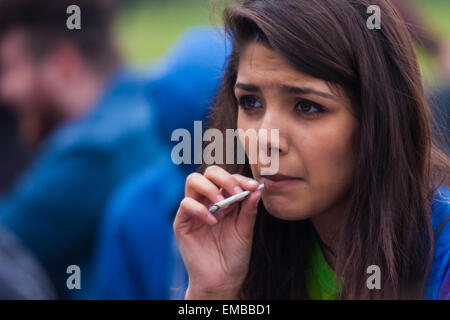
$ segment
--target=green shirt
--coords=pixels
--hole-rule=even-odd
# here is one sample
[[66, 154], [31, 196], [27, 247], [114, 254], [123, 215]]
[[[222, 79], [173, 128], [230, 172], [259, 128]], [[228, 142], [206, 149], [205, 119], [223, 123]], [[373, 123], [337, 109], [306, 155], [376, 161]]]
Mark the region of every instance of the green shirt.
[[308, 267], [306, 271], [306, 287], [309, 299], [314, 300], [333, 300], [337, 298], [339, 288], [336, 277], [334, 272], [328, 264], [323, 254], [317, 239], [314, 236], [309, 247], [308, 257], [309, 257]]

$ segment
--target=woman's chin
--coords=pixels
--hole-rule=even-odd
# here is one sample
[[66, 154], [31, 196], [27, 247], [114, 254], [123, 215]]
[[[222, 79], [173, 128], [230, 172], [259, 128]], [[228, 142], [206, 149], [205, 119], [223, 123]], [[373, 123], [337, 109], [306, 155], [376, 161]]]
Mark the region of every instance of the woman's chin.
[[264, 206], [270, 215], [276, 218], [283, 220], [292, 221], [303, 220], [311, 218], [310, 211], [304, 209], [299, 207], [295, 202], [289, 201], [284, 200], [277, 197], [264, 197], [263, 195], [262, 199]]

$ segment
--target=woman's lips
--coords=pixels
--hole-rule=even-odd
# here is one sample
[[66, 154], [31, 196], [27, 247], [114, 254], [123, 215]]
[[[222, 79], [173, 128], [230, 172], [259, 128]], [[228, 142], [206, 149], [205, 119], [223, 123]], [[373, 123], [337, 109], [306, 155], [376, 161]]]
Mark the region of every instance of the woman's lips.
[[304, 179], [295, 177], [292, 177], [280, 174], [276, 174], [278, 175], [267, 176], [263, 176], [262, 178], [262, 182], [264, 182], [267, 188], [278, 188], [288, 186], [290, 186], [299, 182], [304, 181]]

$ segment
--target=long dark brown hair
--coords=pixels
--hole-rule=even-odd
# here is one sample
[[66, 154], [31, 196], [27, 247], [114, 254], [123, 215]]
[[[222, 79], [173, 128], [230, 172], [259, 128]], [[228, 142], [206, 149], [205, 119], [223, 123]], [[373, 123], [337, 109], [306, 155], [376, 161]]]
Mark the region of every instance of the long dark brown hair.
[[[407, 28], [388, 0], [240, 0], [229, 4], [224, 11], [225, 30], [233, 42], [233, 49], [216, 102], [210, 113], [209, 126], [224, 131], [237, 125], [237, 103], [233, 91], [237, 76], [239, 57], [245, 46], [252, 42], [259, 42], [274, 50], [300, 71], [343, 89], [352, 99], [354, 112], [359, 122], [359, 130], [355, 144], [357, 161], [349, 201], [340, 233], [334, 271], [341, 280], [339, 299], [384, 299], [423, 298], [427, 278], [433, 258], [433, 232], [431, 222], [431, 202], [441, 184], [449, 185], [449, 159], [438, 147], [432, 136], [434, 121], [426, 101], [414, 48]], [[239, 296], [245, 299], [307, 299], [305, 284], [308, 239], [314, 230], [310, 221], [283, 221], [270, 215], [261, 202], [258, 210], [249, 270]], [[367, 268], [372, 264], [381, 268], [381, 290], [367, 290]], [[370, 5], [378, 5], [381, 10], [381, 29], [370, 30], [366, 24], [368, 18], [367, 9]], [[248, 162], [244, 165], [223, 165], [230, 172], [252, 176]]]

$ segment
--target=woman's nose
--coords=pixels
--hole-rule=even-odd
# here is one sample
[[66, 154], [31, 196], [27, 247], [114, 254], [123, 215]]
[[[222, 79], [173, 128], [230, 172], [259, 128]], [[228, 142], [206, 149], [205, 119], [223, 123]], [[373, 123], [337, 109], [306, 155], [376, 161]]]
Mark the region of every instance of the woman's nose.
[[[268, 155], [269, 157], [271, 150], [277, 150], [280, 155], [287, 153], [289, 148], [288, 139], [286, 135], [286, 120], [284, 120], [279, 116], [281, 115], [274, 112], [266, 112], [262, 120], [258, 129], [258, 139], [260, 147], [267, 147]], [[284, 123], [284, 129], [283, 126], [283, 121]]]

